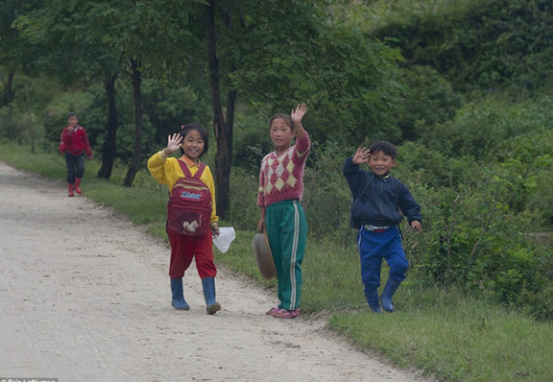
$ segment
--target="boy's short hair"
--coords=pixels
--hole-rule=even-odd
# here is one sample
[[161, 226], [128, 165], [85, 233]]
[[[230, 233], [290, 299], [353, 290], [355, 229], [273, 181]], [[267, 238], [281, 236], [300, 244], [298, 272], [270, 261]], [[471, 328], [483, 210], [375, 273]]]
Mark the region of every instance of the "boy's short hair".
[[372, 144], [369, 148], [370, 153], [382, 152], [386, 155], [390, 155], [392, 159], [396, 159], [397, 153], [397, 148], [392, 144], [386, 141], [377, 141]]
[[70, 112], [67, 117], [68, 119], [73, 116], [78, 117], [76, 113], [74, 112]]
[[[196, 122], [192, 122], [185, 125], [182, 125], [181, 128], [180, 135], [184, 138], [187, 134], [189, 131], [194, 130], [198, 131], [201, 136], [201, 137], [204, 142], [204, 147], [203, 151], [200, 155], [201, 157], [204, 153], [208, 152], [209, 147], [209, 143], [208, 141], [209, 137], [208, 132], [202, 125]], [[181, 149], [181, 154], [184, 154], [184, 151], [181, 146], [180, 151]]]

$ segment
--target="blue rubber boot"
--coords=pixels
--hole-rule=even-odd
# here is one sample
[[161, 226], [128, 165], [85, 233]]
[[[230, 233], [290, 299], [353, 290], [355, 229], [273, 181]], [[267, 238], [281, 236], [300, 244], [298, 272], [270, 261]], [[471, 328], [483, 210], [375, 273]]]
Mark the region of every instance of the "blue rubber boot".
[[369, 292], [368, 292], [364, 290], [364, 293], [367, 301], [371, 310], [376, 313], [381, 313], [381, 310], [379, 302], [379, 298], [377, 289], [374, 290]]
[[170, 278], [171, 285], [172, 297], [172, 305], [175, 309], [180, 310], [188, 310], [191, 308], [185, 300], [183, 293], [183, 285], [182, 278]]
[[381, 295], [381, 304], [383, 309], [388, 312], [393, 312], [394, 308], [392, 300], [392, 297], [401, 283], [394, 281], [389, 278], [385, 287]]
[[221, 309], [220, 304], [216, 301], [215, 296], [216, 295], [215, 290], [215, 281], [213, 277], [207, 277], [202, 280], [203, 291], [206, 303], [206, 308], [208, 315], [212, 315]]

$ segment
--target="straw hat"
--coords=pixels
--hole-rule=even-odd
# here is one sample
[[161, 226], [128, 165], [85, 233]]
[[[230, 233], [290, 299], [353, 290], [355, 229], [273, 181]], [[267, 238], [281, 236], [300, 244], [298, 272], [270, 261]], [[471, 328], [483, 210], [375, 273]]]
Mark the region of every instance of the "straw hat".
[[268, 241], [267, 233], [256, 233], [253, 238], [252, 245], [255, 258], [259, 269], [264, 279], [271, 279], [276, 277], [277, 275], [272, 255]]

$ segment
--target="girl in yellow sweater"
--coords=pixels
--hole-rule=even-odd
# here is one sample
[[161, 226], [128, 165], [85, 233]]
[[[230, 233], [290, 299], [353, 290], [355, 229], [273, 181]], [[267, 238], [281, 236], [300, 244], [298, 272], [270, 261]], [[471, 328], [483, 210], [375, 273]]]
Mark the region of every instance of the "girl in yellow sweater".
[[[166, 229], [171, 247], [171, 256], [169, 270], [170, 282], [172, 293], [172, 306], [179, 310], [189, 310], [190, 307], [184, 298], [182, 277], [183, 278], [194, 257], [202, 284], [208, 314], [214, 314], [222, 308], [215, 298], [215, 278], [217, 271], [214, 261], [212, 245], [213, 236], [219, 235], [218, 220], [216, 213], [214, 180], [209, 167], [205, 166], [200, 178], [210, 190], [212, 201], [212, 209], [210, 219], [210, 229], [204, 235], [195, 236], [176, 234]], [[190, 123], [182, 127], [181, 132], [168, 137], [168, 143], [166, 148], [153, 155], [148, 161], [148, 168], [152, 176], [158, 183], [166, 185], [170, 192], [177, 181], [185, 176], [179, 161], [184, 162], [193, 177], [201, 165], [199, 157], [208, 150], [208, 134], [206, 129], [198, 123]], [[180, 148], [182, 154], [181, 158], [167, 157]]]

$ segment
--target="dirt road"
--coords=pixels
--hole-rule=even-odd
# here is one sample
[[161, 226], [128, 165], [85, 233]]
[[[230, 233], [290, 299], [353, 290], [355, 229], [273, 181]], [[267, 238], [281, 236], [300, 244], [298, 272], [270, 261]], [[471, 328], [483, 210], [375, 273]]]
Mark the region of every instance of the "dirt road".
[[0, 162], [0, 378], [56, 378], [63, 381], [416, 381], [418, 377], [392, 368], [365, 354], [357, 351], [327, 331], [322, 321], [301, 317], [287, 321], [265, 316], [264, 312], [275, 303], [273, 297], [220, 269], [217, 279], [218, 299], [223, 308], [216, 316], [206, 316], [199, 278], [195, 270], [190, 270], [185, 279], [186, 295], [191, 311], [177, 311], [170, 307], [169, 278], [167, 274], [168, 249], [160, 242], [148, 238], [141, 230], [107, 208], [100, 207], [83, 197], [67, 198], [63, 183], [16, 170]]

